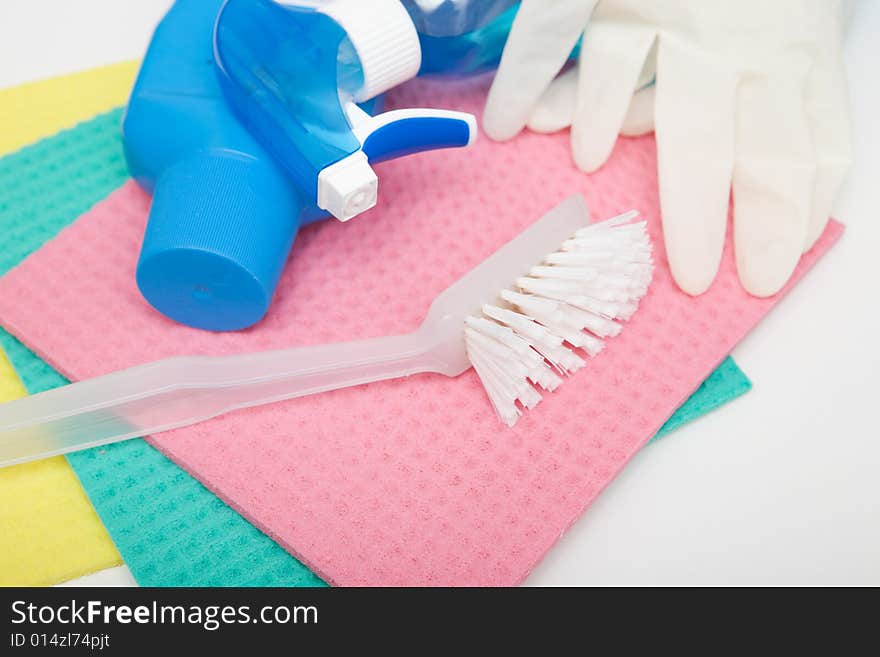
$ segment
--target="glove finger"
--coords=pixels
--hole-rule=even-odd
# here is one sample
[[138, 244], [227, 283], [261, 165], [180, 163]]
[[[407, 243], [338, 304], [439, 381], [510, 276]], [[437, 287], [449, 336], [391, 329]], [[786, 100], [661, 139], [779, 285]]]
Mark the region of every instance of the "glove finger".
[[558, 76], [550, 85], [538, 103], [528, 123], [529, 129], [541, 133], [553, 133], [567, 128], [571, 125], [577, 98], [578, 72], [575, 66]]
[[578, 96], [572, 124], [572, 145], [575, 162], [580, 169], [591, 172], [599, 168], [609, 157], [621, 129], [646, 60], [656, 38], [656, 31], [648, 27], [593, 23], [585, 32], [579, 62]]
[[827, 44], [821, 52], [808, 80], [807, 93], [807, 114], [810, 125], [816, 163], [816, 175], [812, 200], [811, 215], [804, 250], [809, 250], [825, 229], [835, 201], [852, 162], [853, 152], [848, 92], [838, 36], [833, 34], [834, 43]]
[[659, 44], [655, 106], [655, 128], [658, 157], [658, 177], [665, 245], [672, 275], [681, 289], [690, 295], [699, 295], [707, 290], [716, 276], [720, 263], [726, 233], [731, 180], [734, 158], [734, 143], [736, 78], [733, 73], [715, 65], [700, 51], [663, 36]]
[[559, 0], [549, 3], [544, 0], [523, 0], [515, 19], [501, 58], [500, 64], [488, 96], [483, 118], [483, 127], [489, 137], [498, 140], [511, 139], [525, 127], [539, 99], [566, 62], [589, 20], [597, 0]]
[[810, 221], [815, 169], [812, 143], [804, 102], [806, 65], [802, 76], [788, 65], [775, 74], [753, 75], [743, 80], [738, 89], [736, 161], [733, 178], [735, 250], [739, 277], [746, 290], [754, 295], [764, 297], [777, 293], [788, 280], [802, 254]]
[[656, 88], [652, 85], [636, 92], [632, 99], [621, 129], [621, 134], [630, 137], [640, 136], [654, 131], [654, 115]]
[[[579, 74], [577, 66], [573, 66], [556, 77], [541, 98], [528, 123], [528, 128], [539, 133], [554, 133], [571, 126], [575, 107], [577, 102], [577, 94]], [[654, 108], [654, 82], [656, 70], [655, 62], [653, 60], [643, 68], [637, 83], [637, 89], [630, 103], [621, 131], [623, 136], [639, 136], [653, 132], [654, 126], [653, 112]]]

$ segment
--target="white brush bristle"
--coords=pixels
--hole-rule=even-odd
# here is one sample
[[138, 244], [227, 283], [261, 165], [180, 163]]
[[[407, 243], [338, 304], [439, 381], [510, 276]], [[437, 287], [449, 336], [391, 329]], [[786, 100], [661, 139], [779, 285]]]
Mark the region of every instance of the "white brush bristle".
[[483, 305], [481, 317], [469, 316], [465, 322], [465, 339], [468, 356], [501, 420], [512, 427], [525, 409], [532, 409], [542, 398], [536, 386], [552, 392], [562, 381], [561, 375], [567, 375], [586, 365], [586, 361], [571, 348], [581, 349], [591, 358], [604, 347], [604, 339], [615, 336], [622, 330], [619, 321], [629, 319], [646, 293], [653, 274], [652, 246], [644, 221], [634, 221], [639, 215], [633, 211], [583, 228], [516, 281], [515, 289], [501, 291], [499, 305]]

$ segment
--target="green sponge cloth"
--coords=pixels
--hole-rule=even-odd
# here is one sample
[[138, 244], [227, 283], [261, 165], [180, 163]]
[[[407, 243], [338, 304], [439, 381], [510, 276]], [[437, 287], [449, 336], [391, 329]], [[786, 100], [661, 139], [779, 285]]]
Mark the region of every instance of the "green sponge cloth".
[[[320, 579], [174, 463], [141, 439], [129, 441], [68, 455], [70, 463], [136, 580], [143, 586], [322, 586]], [[114, 110], [0, 160], [0, 188], [11, 191], [0, 200], [0, 275], [4, 274], [128, 179], [119, 130], [123, 110]], [[659, 431], [657, 438], [749, 390], [750, 382], [729, 357]], [[65, 384], [66, 380], [9, 334], [0, 329], [0, 342], [31, 394]]]
[[722, 363], [666, 422], [652, 440], [656, 440], [685, 424], [702, 416], [743, 394], [749, 391], [752, 386], [751, 382], [734, 361], [731, 357], [727, 357]]

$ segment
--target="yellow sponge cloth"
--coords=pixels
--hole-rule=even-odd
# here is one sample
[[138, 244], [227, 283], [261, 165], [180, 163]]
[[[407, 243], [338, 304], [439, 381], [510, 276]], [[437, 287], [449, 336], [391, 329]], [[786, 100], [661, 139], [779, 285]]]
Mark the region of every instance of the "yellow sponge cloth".
[[0, 155], [5, 155], [27, 145], [127, 102], [140, 62], [134, 61], [121, 63], [0, 90], [0, 126], [4, 126], [0, 134]]
[[[54, 458], [0, 469], [0, 585], [49, 585], [120, 564], [121, 558], [64, 457]], [[125, 103], [137, 71], [137, 61], [119, 64], [6, 89], [0, 91], [0, 156]], [[0, 350], [0, 402], [8, 401], [27, 394], [4, 354]]]
[[[63, 457], [54, 457], [49, 459], [0, 469], [0, 581], [0, 585], [49, 585], [119, 564], [121, 560], [112, 542], [90, 504], [75, 475]], [[5, 356], [0, 351], [0, 402], [8, 401], [27, 394]]]

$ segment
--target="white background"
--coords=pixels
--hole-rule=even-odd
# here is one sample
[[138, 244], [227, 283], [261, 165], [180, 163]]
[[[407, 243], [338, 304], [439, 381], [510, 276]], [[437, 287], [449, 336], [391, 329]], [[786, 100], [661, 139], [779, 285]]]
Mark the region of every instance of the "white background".
[[[880, 82], [880, 0], [862, 0], [857, 6], [846, 48], [856, 139], [856, 162], [836, 215], [849, 226], [843, 240], [733, 354], [756, 386], [747, 396], [645, 448], [537, 568], [526, 583], [534, 585], [655, 584], [880, 584], [880, 309], [880, 252]], [[168, 0], [0, 0], [0, 87], [142, 56], [154, 24], [170, 4]], [[80, 580], [100, 584], [133, 584], [127, 569], [117, 568]]]

